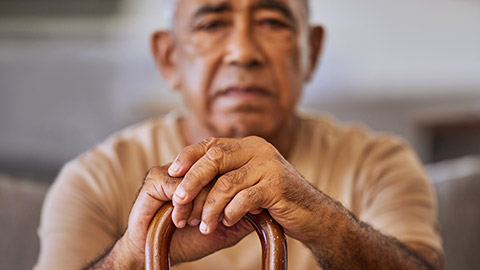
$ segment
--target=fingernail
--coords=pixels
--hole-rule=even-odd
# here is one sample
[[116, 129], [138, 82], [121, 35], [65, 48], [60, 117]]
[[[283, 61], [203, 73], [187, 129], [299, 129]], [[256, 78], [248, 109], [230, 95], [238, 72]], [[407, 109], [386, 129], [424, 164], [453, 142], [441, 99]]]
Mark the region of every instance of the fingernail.
[[202, 221], [199, 228], [202, 233], [206, 233], [207, 231], [207, 225]]
[[178, 198], [183, 200], [185, 198], [186, 194], [182, 186], [180, 185], [179, 185], [176, 190], [175, 194], [176, 198], [177, 196]]
[[230, 226], [226, 219], [223, 219], [222, 222], [224, 226], [229, 227], [230, 227]]
[[191, 226], [197, 226], [200, 222], [200, 220], [196, 218], [194, 218], [190, 220], [189, 223]]
[[178, 228], [182, 228], [185, 227], [186, 223], [186, 221], [184, 220], [182, 220], [178, 222]]
[[179, 172], [180, 168], [180, 166], [175, 162], [173, 163], [172, 163], [168, 170], [169, 174], [171, 175]]

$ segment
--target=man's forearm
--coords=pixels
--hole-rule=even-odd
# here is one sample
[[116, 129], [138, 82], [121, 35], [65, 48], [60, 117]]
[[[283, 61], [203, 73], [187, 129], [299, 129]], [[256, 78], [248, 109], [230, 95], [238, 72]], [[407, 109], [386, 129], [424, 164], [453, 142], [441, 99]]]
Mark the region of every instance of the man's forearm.
[[112, 269], [144, 269], [144, 264], [143, 260], [138, 261], [131, 257], [131, 255], [126, 246], [125, 239], [122, 237], [111, 247], [103, 254], [84, 268], [84, 270], [89, 270]]
[[306, 244], [310, 249], [323, 269], [437, 269], [441, 268], [440, 256], [432, 261], [428, 260], [422, 256], [416, 251], [408, 247], [396, 239], [382, 234], [367, 224], [358, 220], [355, 216], [339, 203], [327, 197], [322, 208], [328, 213], [322, 218], [321, 225], [322, 231], [317, 238]]

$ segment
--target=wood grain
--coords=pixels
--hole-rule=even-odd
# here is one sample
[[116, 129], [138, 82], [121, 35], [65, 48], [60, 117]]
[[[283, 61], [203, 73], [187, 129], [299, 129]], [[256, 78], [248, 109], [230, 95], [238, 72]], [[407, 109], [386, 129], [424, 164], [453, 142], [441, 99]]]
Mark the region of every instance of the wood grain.
[[[287, 270], [287, 250], [286, 241], [283, 229], [269, 214], [265, 209], [264, 211], [257, 215], [246, 214], [245, 219], [251, 223], [258, 235], [262, 246], [262, 270]], [[169, 249], [173, 233], [175, 229], [171, 216], [173, 209], [173, 205], [169, 202], [164, 205], [157, 213], [151, 223], [148, 230], [145, 251], [145, 269], [150, 270], [170, 270], [170, 258]]]

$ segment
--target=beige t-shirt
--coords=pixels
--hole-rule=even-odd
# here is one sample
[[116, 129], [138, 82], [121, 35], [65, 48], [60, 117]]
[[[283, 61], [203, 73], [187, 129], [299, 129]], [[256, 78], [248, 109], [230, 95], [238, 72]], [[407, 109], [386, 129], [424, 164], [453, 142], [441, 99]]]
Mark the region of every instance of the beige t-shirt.
[[[165, 117], [155, 118], [128, 128], [114, 135], [98, 146], [65, 165], [48, 193], [44, 204], [39, 234], [41, 241], [41, 249], [36, 269], [78, 269], [104, 252], [126, 229], [130, 211], [146, 171], [151, 167], [171, 162], [183, 148], [178, 126], [178, 115], [170, 114]], [[301, 116], [299, 131], [294, 139], [293, 151], [288, 159], [299, 172], [309, 181], [330, 196], [339, 201], [361, 220], [368, 223], [383, 233], [397, 238], [402, 241], [418, 241], [441, 251], [441, 241], [437, 229], [434, 195], [417, 157], [402, 141], [388, 135], [376, 135], [359, 126], [342, 126], [327, 118], [312, 116]], [[218, 252], [195, 262], [180, 265], [175, 269], [260, 269], [261, 253], [260, 244], [256, 234], [252, 233], [235, 246]], [[320, 269], [310, 251], [294, 239], [288, 238], [288, 269]]]

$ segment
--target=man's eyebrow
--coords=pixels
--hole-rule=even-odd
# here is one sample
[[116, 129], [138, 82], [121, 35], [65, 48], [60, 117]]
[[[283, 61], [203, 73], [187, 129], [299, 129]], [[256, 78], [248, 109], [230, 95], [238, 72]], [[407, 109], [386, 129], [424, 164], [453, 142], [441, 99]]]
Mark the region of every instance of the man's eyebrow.
[[230, 3], [226, 2], [222, 2], [224, 3], [214, 4], [209, 4], [203, 5], [195, 11], [194, 15], [194, 19], [197, 19], [202, 16], [206, 14], [215, 13], [221, 13], [226, 11], [230, 11], [233, 9]]
[[296, 22], [292, 10], [283, 2], [275, 0], [261, 0], [255, 5], [255, 9], [268, 9], [277, 11], [281, 13], [290, 21], [295, 24]]

